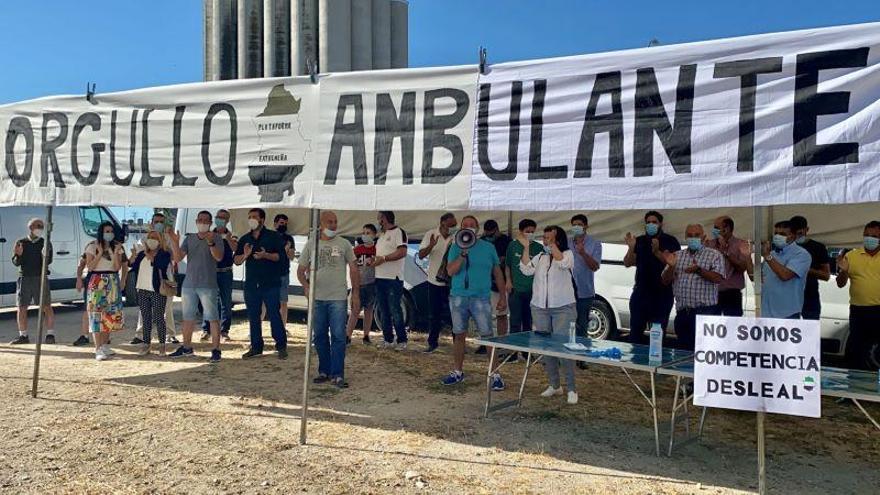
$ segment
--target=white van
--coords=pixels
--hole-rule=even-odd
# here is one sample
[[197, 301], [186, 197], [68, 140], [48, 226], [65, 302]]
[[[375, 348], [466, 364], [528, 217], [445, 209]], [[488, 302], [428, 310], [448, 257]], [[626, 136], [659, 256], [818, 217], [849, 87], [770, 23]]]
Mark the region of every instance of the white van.
[[[112, 222], [117, 232], [118, 239], [123, 240], [127, 233], [127, 226], [122, 226], [108, 208], [96, 207], [54, 207], [53, 212], [53, 229], [51, 235], [51, 243], [54, 249], [49, 278], [53, 302], [68, 302], [81, 299], [82, 295], [75, 288], [77, 266], [85, 245], [94, 240], [99, 225], [105, 221]], [[0, 281], [0, 307], [14, 306], [18, 267], [12, 264], [12, 258], [15, 242], [28, 234], [27, 223], [32, 218], [40, 218], [46, 221], [47, 207], [33, 206], [17, 206], [0, 208]]]

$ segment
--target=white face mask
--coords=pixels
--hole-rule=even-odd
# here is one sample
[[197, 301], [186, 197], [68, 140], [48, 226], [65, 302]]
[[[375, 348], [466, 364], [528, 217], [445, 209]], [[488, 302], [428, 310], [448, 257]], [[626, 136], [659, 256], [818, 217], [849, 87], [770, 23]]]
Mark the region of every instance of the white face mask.
[[44, 230], [42, 229], [34, 229], [32, 232], [33, 236], [37, 239], [41, 238], [43, 236]]
[[147, 239], [146, 242], [146, 247], [150, 250], [155, 250], [157, 249], [159, 245], [159, 241], [155, 239]]
[[210, 229], [210, 224], [198, 223], [197, 225], [197, 229], [199, 233], [205, 233], [209, 231]]
[[259, 221], [255, 219], [249, 218], [247, 222], [250, 230], [256, 230], [259, 226]]

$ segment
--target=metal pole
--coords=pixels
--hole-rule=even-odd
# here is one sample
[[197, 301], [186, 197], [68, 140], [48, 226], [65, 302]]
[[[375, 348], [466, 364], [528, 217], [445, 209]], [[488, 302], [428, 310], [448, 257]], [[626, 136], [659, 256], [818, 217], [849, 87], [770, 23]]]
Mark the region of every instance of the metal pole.
[[46, 234], [44, 241], [43, 256], [41, 272], [40, 295], [38, 313], [38, 334], [36, 343], [36, 347], [33, 376], [32, 389], [31, 393], [33, 398], [37, 397], [39, 381], [39, 373], [41, 353], [41, 348], [43, 337], [44, 315], [44, 308], [47, 304], [51, 304], [51, 297], [46, 301], [47, 283], [48, 263], [51, 253], [50, 249], [51, 235], [53, 228], [52, 217], [53, 219], [53, 206], [47, 206], [47, 216], [45, 228]]
[[512, 211], [508, 211], [507, 220], [507, 235], [512, 238], [513, 238], [513, 213]]
[[310, 258], [309, 277], [309, 284], [307, 322], [307, 341], [305, 347], [305, 355], [303, 375], [303, 384], [301, 414], [300, 435], [299, 443], [302, 445], [306, 444], [308, 404], [309, 397], [311, 345], [313, 337], [315, 291], [317, 280], [317, 268], [319, 240], [321, 228], [319, 219], [320, 209], [312, 209], [310, 223], [310, 228], [313, 238], [313, 244]]
[[[762, 267], [761, 250], [765, 234], [763, 226], [763, 212], [762, 207], [754, 207], [754, 237], [755, 241], [754, 258], [754, 284], [755, 318], [760, 317], [761, 313], [762, 275]], [[765, 422], [765, 412], [757, 412], [757, 439], [758, 461], [758, 494], [763, 495], [766, 493], [766, 467]]]

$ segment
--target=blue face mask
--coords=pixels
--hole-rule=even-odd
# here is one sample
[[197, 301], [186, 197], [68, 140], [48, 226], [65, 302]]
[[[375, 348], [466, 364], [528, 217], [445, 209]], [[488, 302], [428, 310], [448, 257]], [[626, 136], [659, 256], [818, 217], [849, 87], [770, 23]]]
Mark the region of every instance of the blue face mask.
[[869, 251], [873, 251], [880, 247], [880, 238], [868, 236], [865, 236], [863, 241], [865, 250]]
[[788, 245], [788, 240], [786, 236], [778, 234], [773, 235], [773, 245], [776, 249], [780, 250], [784, 248], [784, 247]]
[[106, 242], [110, 242], [114, 240], [115, 238], [115, 234], [111, 232], [104, 232], [102, 235], [103, 240]]
[[225, 219], [217, 218], [214, 221], [216, 227], [221, 228], [225, 228], [227, 224], [227, 222]]
[[713, 239], [717, 239], [720, 238], [721, 234], [721, 230], [716, 227], [713, 227], [711, 231], [711, 234]]
[[585, 229], [583, 226], [579, 225], [573, 225], [571, 228], [571, 232], [574, 237], [579, 237], [584, 235], [585, 233]]
[[159, 232], [163, 232], [164, 230], [164, 223], [160, 222], [158, 222], [153, 224], [153, 230]]
[[552, 253], [552, 249], [551, 246], [547, 245], [544, 245], [543, 247], [545, 254], [549, 255]]
[[688, 249], [692, 251], [699, 251], [703, 246], [701, 238], [697, 237], [687, 237], [687, 243]]
[[659, 224], [653, 223], [647, 223], [645, 226], [645, 230], [648, 236], [656, 236], [659, 231], [660, 227]]
[[337, 231], [325, 228], [323, 231], [324, 235], [329, 238], [333, 238], [336, 236], [337, 232]]

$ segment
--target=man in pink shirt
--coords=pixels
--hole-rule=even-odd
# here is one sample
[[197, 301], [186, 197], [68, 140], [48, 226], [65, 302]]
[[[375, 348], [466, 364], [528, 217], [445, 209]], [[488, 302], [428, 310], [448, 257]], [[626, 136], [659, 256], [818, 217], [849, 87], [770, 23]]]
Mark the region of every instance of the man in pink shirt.
[[718, 284], [718, 306], [722, 315], [729, 316], [743, 316], [743, 297], [742, 292], [745, 287], [745, 273], [749, 268], [751, 263], [749, 243], [734, 236], [734, 222], [729, 216], [723, 216], [715, 219], [711, 234], [712, 239], [705, 242], [708, 247], [715, 249], [721, 253], [725, 262], [725, 278]]

